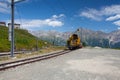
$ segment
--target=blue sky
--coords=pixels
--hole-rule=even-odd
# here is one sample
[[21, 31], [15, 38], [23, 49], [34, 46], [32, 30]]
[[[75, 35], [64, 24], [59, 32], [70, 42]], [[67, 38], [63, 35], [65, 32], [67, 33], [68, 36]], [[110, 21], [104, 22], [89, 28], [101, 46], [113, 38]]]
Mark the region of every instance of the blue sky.
[[[25, 0], [25, 1], [18, 3], [15, 4], [15, 23], [20, 23], [22, 28], [24, 28], [30, 30], [54, 30], [62, 32], [68, 31], [72, 31], [76, 30], [81, 27], [97, 31], [98, 30], [106, 32], [111, 32], [111, 31], [120, 29], [120, 0]], [[10, 22], [11, 17], [10, 13], [10, 8], [9, 4], [11, 0], [0, 0], [0, 21], [5, 21], [6, 23]]]

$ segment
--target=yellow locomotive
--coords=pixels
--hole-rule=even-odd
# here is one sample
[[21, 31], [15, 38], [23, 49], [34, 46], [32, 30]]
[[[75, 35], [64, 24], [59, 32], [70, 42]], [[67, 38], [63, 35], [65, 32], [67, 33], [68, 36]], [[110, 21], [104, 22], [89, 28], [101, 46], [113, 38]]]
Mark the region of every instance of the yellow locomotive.
[[67, 47], [71, 50], [75, 49], [82, 48], [80, 37], [79, 38], [77, 34], [72, 34], [67, 41]]

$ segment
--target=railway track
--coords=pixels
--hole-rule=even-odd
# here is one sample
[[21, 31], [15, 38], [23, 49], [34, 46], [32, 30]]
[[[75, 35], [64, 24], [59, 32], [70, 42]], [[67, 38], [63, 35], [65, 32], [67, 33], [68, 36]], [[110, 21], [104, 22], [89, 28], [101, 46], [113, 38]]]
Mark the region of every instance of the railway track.
[[[14, 54], [22, 54], [32, 52], [34, 51], [17, 51], [19, 52], [14, 52]], [[10, 52], [3, 52], [5, 53], [0, 53], [0, 57], [6, 56], [10, 55]]]
[[70, 50], [64, 50], [62, 51], [61, 51], [54, 53], [49, 54], [40, 56], [29, 58], [20, 60], [9, 62], [4, 63], [0, 64], [0, 71], [5, 70], [7, 69], [16, 67], [22, 65], [35, 62], [38, 61], [39, 61], [51, 58], [61, 55], [65, 54], [70, 52]]

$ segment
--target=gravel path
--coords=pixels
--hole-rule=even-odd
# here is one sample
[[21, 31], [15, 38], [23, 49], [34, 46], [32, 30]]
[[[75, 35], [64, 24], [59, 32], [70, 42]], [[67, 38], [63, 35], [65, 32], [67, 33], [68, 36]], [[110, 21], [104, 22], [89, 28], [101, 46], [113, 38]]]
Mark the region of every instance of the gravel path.
[[9, 69], [5, 71], [1, 71], [0, 74], [0, 80], [120, 80], [120, 50], [105, 49], [99, 48], [84, 48], [82, 49], [81, 49], [73, 51], [70, 53], [56, 57], [51, 59], [45, 60], [38, 62], [21, 66], [11, 69]]

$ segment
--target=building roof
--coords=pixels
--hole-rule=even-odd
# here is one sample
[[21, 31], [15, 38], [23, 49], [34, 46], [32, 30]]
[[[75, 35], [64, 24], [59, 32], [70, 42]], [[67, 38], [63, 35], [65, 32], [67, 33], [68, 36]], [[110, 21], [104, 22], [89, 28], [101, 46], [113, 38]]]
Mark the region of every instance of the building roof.
[[7, 24], [4, 22], [0, 22], [0, 24]]

